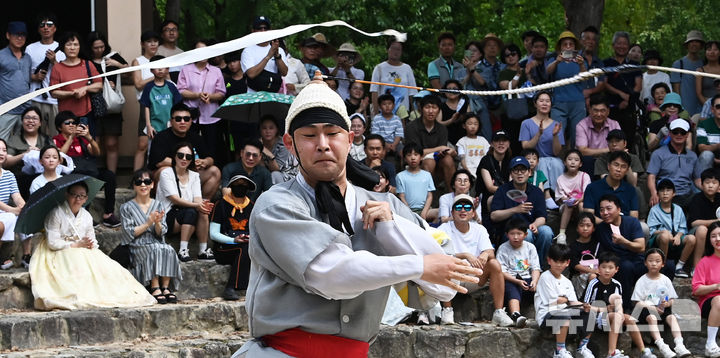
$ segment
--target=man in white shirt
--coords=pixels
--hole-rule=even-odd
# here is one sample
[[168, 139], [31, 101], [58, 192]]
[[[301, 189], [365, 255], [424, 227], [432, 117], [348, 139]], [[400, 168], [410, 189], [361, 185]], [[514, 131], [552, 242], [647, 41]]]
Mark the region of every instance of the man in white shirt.
[[[338, 49], [335, 57], [336, 65], [334, 68], [330, 68], [330, 75], [340, 78], [344, 78], [352, 80], [364, 80], [364, 71], [354, 66], [362, 60], [362, 56], [351, 43], [343, 43]], [[349, 89], [351, 85], [351, 81], [338, 80], [338, 92], [343, 100], [349, 99], [350, 94]]]
[[[273, 74], [278, 74], [277, 79], [281, 82], [281, 76], [286, 76], [288, 72], [288, 67], [284, 61], [286, 54], [284, 50], [279, 47], [279, 40], [276, 39], [271, 41], [259, 43], [259, 44], [246, 47], [243, 51], [241, 57], [241, 67], [247, 78], [248, 85], [247, 92], [252, 93], [257, 92], [258, 88], [253, 88], [253, 79], [262, 75], [263, 71], [267, 71]], [[270, 20], [263, 16], [257, 16], [253, 22], [253, 27], [252, 32], [266, 31], [270, 29]]]
[[[296, 98], [288, 112], [283, 143], [298, 159], [301, 170], [296, 178], [274, 186], [259, 197], [251, 214], [249, 255], [252, 263], [247, 301], [250, 327], [254, 339], [245, 344], [234, 356], [252, 357], [313, 355], [309, 350], [341, 353], [345, 357], [367, 357], [370, 343], [377, 336], [390, 285], [411, 280], [419, 284], [426, 294], [444, 301], [450, 301], [456, 292], [468, 291], [450, 279], [477, 283], [482, 271], [457, 258], [446, 255], [434, 239], [419, 224], [418, 217], [391, 194], [370, 192], [348, 183], [346, 169], [359, 169], [345, 164], [354, 137], [343, 100], [323, 82], [318, 70], [314, 79]], [[287, 351], [288, 345], [298, 350]]]
[[[372, 82], [388, 83], [409, 86], [417, 86], [412, 69], [408, 64], [401, 62], [404, 43], [400, 42], [394, 38], [388, 42], [387, 49], [387, 60], [375, 66], [372, 75]], [[390, 92], [395, 98], [396, 107], [404, 106], [408, 112], [412, 111], [410, 104], [410, 98], [417, 93], [417, 89], [410, 89], [372, 84], [370, 90], [372, 101], [372, 116], [376, 115], [379, 111], [379, 105], [377, 101], [378, 96]]]
[[[57, 29], [57, 21], [54, 14], [49, 13], [39, 15], [37, 23], [40, 40], [31, 44], [26, 47], [25, 52], [32, 60], [32, 73], [36, 75], [31, 84], [31, 92], [45, 87], [49, 87], [51, 71], [54, 64], [65, 60], [65, 56], [63, 52], [58, 49], [59, 43], [53, 39]], [[42, 116], [42, 121], [41, 130], [47, 135], [51, 137], [57, 134], [57, 130], [54, 125], [54, 119], [58, 112], [57, 104], [57, 100], [48, 94], [50, 93], [48, 93], [35, 97], [31, 103], [40, 109]]]

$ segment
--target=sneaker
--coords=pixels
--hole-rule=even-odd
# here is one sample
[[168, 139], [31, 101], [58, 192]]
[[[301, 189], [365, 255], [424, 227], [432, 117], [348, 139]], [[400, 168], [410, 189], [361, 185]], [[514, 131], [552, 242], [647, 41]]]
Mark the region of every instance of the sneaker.
[[519, 328], [523, 328], [526, 326], [527, 322], [527, 318], [521, 315], [522, 314], [518, 314], [513, 317], [515, 322], [515, 327]]
[[572, 354], [567, 350], [565, 349], [561, 349], [560, 351], [556, 351], [553, 356], [553, 358], [573, 358]]
[[567, 244], [567, 238], [565, 234], [563, 233], [559, 233], [553, 240], [558, 244]]
[[452, 307], [443, 307], [441, 313], [441, 324], [446, 325], [451, 325], [455, 324], [454, 319], [454, 312]]
[[492, 323], [497, 325], [501, 327], [508, 327], [513, 325], [514, 323], [512, 319], [508, 316], [504, 309], [496, 309], [493, 314], [492, 321]]
[[235, 290], [231, 287], [227, 287], [224, 291], [222, 295], [223, 299], [230, 301], [234, 301], [239, 300], [239, 296]]
[[31, 255], [27, 254], [28, 255], [23, 255], [21, 262], [22, 266], [25, 268], [29, 268], [31, 257]]
[[428, 313], [425, 311], [420, 311], [419, 313], [418, 311], [417, 325], [428, 325], [430, 324], [429, 321]]
[[670, 348], [670, 346], [663, 342], [656, 344], [656, 345], [658, 349], [664, 358], [672, 358], [676, 357], [676, 353]]
[[585, 358], [595, 358], [593, 354], [589, 348], [586, 345], [579, 348], [576, 350], [576, 354], [578, 357]]
[[675, 277], [680, 278], [688, 278], [689, 276], [687, 272], [682, 268], [679, 268], [675, 270]]
[[111, 213], [109, 217], [105, 218], [102, 219], [102, 224], [107, 227], [112, 228], [119, 227], [121, 224], [120, 220], [112, 213]]
[[209, 248], [208, 247], [205, 251], [198, 254], [198, 260], [214, 260], [215, 258], [213, 253], [211, 249]]
[[714, 358], [720, 357], [720, 347], [716, 345], [712, 347], [705, 347], [705, 352], [704, 350], [705, 357], [709, 357]]
[[622, 351], [618, 349], [616, 349], [612, 354], [607, 357], [610, 358], [630, 358], [626, 355], [624, 355]]
[[683, 345], [685, 344], [679, 343], [681, 344], [676, 344], [674, 350], [677, 355], [679, 358], [683, 358], [691, 356], [693, 354]]
[[178, 253], [179, 260], [182, 262], [186, 262], [191, 261], [191, 259], [189, 253], [189, 249], [180, 249]]
[[0, 265], [0, 269], [5, 270], [7, 270], [13, 267], [14, 263], [12, 259], [9, 259]]
[[652, 352], [649, 348], [645, 348], [641, 353], [640, 358], [656, 358], [658, 357], [654, 354]]

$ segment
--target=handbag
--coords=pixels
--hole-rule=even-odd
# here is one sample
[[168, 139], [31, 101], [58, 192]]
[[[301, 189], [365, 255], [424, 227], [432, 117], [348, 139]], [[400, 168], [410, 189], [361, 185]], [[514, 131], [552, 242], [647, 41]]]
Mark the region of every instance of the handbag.
[[254, 78], [247, 77], [247, 86], [256, 91], [278, 92], [282, 83], [282, 78], [280, 74], [271, 72], [263, 69], [261, 73]]
[[75, 166], [74, 173], [84, 174], [90, 176], [95, 177], [99, 176], [99, 171], [96, 158], [87, 154], [88, 152], [87, 146], [81, 137], [79, 140], [83, 155], [78, 157], [74, 157], [73, 159]]
[[[121, 84], [121, 76], [117, 75], [116, 78], [115, 89], [111, 88], [110, 82], [107, 77], [103, 77], [103, 89], [102, 94], [107, 106], [107, 113], [121, 113], [126, 99], [122, 93]], [[112, 52], [104, 57], [101, 62], [101, 69], [104, 74], [106, 71], [106, 64], [105, 59], [110, 57], [117, 52]]]
[[[528, 103], [526, 98], [519, 94], [514, 98], [510, 93], [505, 101], [506, 111], [507, 118], [515, 121], [527, 119], [529, 114], [528, 109]], [[508, 87], [509, 90], [512, 90], [512, 81], [510, 81]]]
[[[599, 248], [599, 242], [596, 247], [595, 254], [593, 254], [588, 251], [584, 251], [579, 262], [580, 265], [587, 267], [591, 269], [595, 269], [599, 267], [599, 262], [597, 258], [596, 258]], [[590, 257], [587, 260], [586, 257]]]
[[[107, 105], [101, 91], [96, 93], [89, 93], [92, 109], [92, 113], [95, 118], [99, 118], [104, 117], [107, 113]], [[84, 61], [88, 77], [92, 77], [88, 61]], [[90, 85], [94, 82], [89, 78], [86, 84]]]

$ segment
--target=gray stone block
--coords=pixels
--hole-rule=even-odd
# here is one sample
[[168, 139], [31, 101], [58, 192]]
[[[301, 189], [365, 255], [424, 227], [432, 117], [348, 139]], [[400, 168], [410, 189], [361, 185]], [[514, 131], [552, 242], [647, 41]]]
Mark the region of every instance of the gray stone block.
[[462, 357], [465, 353], [465, 348], [468, 338], [465, 331], [453, 329], [438, 329], [438, 326], [430, 326], [429, 329], [423, 329], [415, 330], [415, 340], [413, 348], [414, 356], [418, 358], [453, 357]]

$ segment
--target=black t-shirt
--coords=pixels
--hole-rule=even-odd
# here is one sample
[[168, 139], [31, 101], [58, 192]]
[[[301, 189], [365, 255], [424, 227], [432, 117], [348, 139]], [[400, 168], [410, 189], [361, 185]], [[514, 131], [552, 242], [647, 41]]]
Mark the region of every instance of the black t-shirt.
[[649, 132], [657, 135], [662, 128], [663, 127], [667, 125], [668, 123], [667, 117], [663, 117], [659, 119], [651, 122], [650, 123], [648, 127], [649, 131]]
[[[127, 65], [128, 64], [124, 58], [117, 53], [110, 57], [110, 58], [117, 61], [123, 65]], [[89, 61], [97, 68], [98, 73], [102, 74], [103, 73], [101, 63], [97, 63], [93, 61]], [[118, 67], [114, 66], [106, 66], [106, 71], [109, 72], [119, 69]]]
[[618, 293], [616, 294], [622, 295], [622, 287], [620, 283], [613, 278], [610, 283], [606, 285], [602, 283], [599, 279], [595, 279], [589, 282], [584, 295], [583, 296], [583, 302], [592, 304], [595, 301], [599, 300], [604, 302], [609, 305], [609, 297], [613, 294]]
[[[606, 74], [607, 82], [615, 88], [627, 94], [634, 94], [635, 79], [638, 77], [642, 77], [642, 72], [638, 71], [629, 71], [625, 72], [613, 72]], [[620, 104], [622, 102], [622, 98], [616, 94], [611, 93], [607, 96], [612, 107]], [[606, 67], [612, 67], [621, 65], [618, 61], [611, 57], [604, 60], [603, 62]], [[633, 61], [631, 61], [626, 58], [623, 64], [629, 64], [638, 65]]]
[[693, 221], [700, 220], [717, 220], [716, 213], [717, 208], [720, 207], [720, 193], [716, 193], [714, 201], [710, 201], [705, 195], [704, 193], [700, 192], [693, 196], [688, 206], [688, 227], [690, 228]]
[[245, 93], [247, 92], [247, 87], [246, 78], [244, 75], [241, 79], [237, 80], [233, 79], [232, 77], [228, 77], [225, 81], [226, 87], [226, 99], [234, 95]]
[[[592, 254], [596, 259], [601, 251], [602, 253], [602, 247], [594, 237], [587, 243], [582, 243], [578, 241], [574, 241], [570, 246], [572, 254], [571, 258], [570, 267], [571, 271], [575, 274], [579, 273], [574, 269], [576, 265], [578, 265], [584, 254]], [[586, 259], [591, 259], [591, 257], [585, 255]]]
[[[447, 126], [446, 126], [448, 133], [448, 141], [453, 144], [457, 143], [457, 141], [465, 135], [465, 131], [462, 127], [462, 123], [460, 121], [456, 121]], [[446, 103], [442, 103], [441, 108], [443, 120], [447, 120], [451, 118], [456, 112], [456, 110], [451, 109]], [[457, 112], [462, 114], [467, 113], [469, 105], [469, 100], [465, 99], [465, 103], [459, 109]]]
[[172, 130], [172, 128], [168, 128], [159, 132], [153, 139], [148, 160], [148, 169], [153, 170], [157, 170], [157, 164], [168, 157], [172, 158], [175, 147], [179, 142], [190, 142], [193, 146], [199, 158], [202, 159], [208, 157], [207, 151], [203, 139], [196, 133], [188, 131], [185, 137], [178, 137]]
[[510, 171], [509, 166], [510, 157], [506, 154], [502, 161], [502, 165], [496, 160], [492, 154], [489, 153], [481, 159], [476, 172], [476, 194], [483, 194], [483, 198], [486, 199], [490, 194], [481, 176], [481, 169], [485, 169], [489, 171], [490, 175], [493, 180], [493, 184], [498, 187], [505, 183], [509, 182]]
[[220, 224], [220, 233], [227, 236], [232, 237], [242, 234], [249, 234], [249, 218], [254, 205], [252, 201], [244, 208], [242, 210], [236, 209], [235, 211], [235, 215], [232, 216], [233, 206], [222, 198], [216, 202], [211, 217], [212, 222]]

